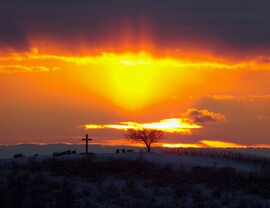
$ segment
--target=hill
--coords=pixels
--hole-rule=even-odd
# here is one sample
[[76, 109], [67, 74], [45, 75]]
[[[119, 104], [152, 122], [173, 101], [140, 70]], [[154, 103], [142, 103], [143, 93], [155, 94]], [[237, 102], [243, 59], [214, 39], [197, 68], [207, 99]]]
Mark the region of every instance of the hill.
[[265, 208], [270, 206], [270, 173], [269, 169], [259, 167], [253, 164], [232, 161], [191, 156], [170, 155], [138, 153], [126, 153], [124, 154], [91, 154], [87, 156], [79, 155], [69, 155], [61, 157], [55, 157], [49, 156], [45, 157], [5, 159], [0, 162], [1, 169], [0, 174], [0, 207], [6, 207], [187, 207], [260, 207]]

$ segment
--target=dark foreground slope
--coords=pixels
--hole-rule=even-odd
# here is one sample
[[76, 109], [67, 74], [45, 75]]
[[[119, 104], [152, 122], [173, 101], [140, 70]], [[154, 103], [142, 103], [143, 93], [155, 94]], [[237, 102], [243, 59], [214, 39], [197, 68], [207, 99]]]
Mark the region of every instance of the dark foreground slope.
[[265, 208], [270, 207], [270, 175], [268, 169], [259, 173], [241, 172], [231, 168], [222, 168], [178, 165], [174, 166], [170, 164], [161, 164], [157, 162], [152, 162], [141, 157], [133, 158], [100, 157], [93, 155], [86, 157], [85, 156], [73, 158], [49, 158], [44, 160], [40, 160], [32, 158], [25, 162], [14, 162], [15, 160], [0, 163], [0, 207], [108, 207], [199, 207], [246, 207]]

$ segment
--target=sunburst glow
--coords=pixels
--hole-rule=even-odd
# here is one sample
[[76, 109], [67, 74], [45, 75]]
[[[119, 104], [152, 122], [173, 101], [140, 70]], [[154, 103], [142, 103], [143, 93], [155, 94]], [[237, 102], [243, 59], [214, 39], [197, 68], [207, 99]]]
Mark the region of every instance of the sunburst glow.
[[132, 52], [127, 52], [119, 53], [103, 51], [96, 55], [90, 54], [80, 56], [64, 55], [60, 55], [49, 53], [41, 53], [38, 48], [33, 48], [29, 53], [13, 53], [6, 57], [1, 58], [0, 72], [6, 72], [10, 73], [21, 72], [41, 71], [45, 72], [66, 69], [66, 76], [71, 78], [77, 85], [81, 85], [89, 90], [93, 90], [97, 95], [102, 97], [119, 107], [126, 110], [135, 111], [141, 110], [154, 104], [158, 103], [175, 96], [174, 87], [179, 88], [178, 93], [185, 91], [189, 82], [200, 83], [201, 79], [193, 73], [191, 74], [190, 70], [211, 69], [241, 69], [259, 67], [255, 61], [245, 62], [228, 63], [211, 57], [204, 60], [198, 60], [193, 57], [189, 58], [182, 58], [174, 54], [161, 56], [156, 56], [149, 52], [141, 51], [136, 53]]

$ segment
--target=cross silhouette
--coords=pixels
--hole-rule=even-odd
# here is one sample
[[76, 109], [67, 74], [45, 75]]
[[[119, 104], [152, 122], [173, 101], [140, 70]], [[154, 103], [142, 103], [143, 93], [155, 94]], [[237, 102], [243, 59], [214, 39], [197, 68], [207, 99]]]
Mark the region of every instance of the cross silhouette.
[[88, 141], [91, 141], [93, 139], [89, 138], [88, 139], [88, 134], [86, 134], [86, 138], [85, 139], [81, 139], [86, 142], [86, 154], [88, 154]]

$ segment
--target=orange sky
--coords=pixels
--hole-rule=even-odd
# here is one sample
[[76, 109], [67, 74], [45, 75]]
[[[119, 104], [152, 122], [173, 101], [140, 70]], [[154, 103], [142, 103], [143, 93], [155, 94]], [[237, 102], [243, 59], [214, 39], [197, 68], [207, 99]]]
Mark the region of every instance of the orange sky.
[[[1, 101], [1, 144], [8, 144], [34, 142], [49, 143], [53, 140], [61, 142], [81, 142], [77, 139], [72, 139], [87, 132], [97, 138], [97, 143], [106, 143], [115, 139], [116, 143], [122, 138], [123, 130], [129, 125], [144, 125], [165, 130], [167, 139], [164, 143], [169, 144], [196, 144], [203, 140], [221, 140], [225, 142], [245, 145], [268, 144], [269, 132], [268, 128], [270, 117], [268, 105], [270, 100], [270, 94], [267, 81], [270, 77], [269, 64], [261, 63], [255, 59], [245, 60], [225, 61], [210, 54], [196, 55], [181, 59], [177, 54], [158, 56], [143, 50], [138, 53], [128, 51], [119, 54], [111, 51], [105, 51], [95, 55], [89, 54], [83, 55], [61, 54], [61, 48], [57, 49], [55, 53], [48, 52], [44, 49], [36, 47], [25, 53], [12, 52], [1, 57], [0, 75], [2, 100]], [[174, 127], [177, 121], [183, 122], [178, 127]], [[119, 132], [109, 129], [120, 129]]]
[[[270, 89], [269, 85], [270, 73], [269, 31], [252, 20], [263, 21], [259, 12], [265, 8], [250, 2], [245, 7], [255, 9], [253, 13], [244, 12], [239, 0], [235, 2], [235, 11], [231, 11], [229, 5], [207, 1], [197, 9], [192, 3], [172, 0], [170, 5], [163, 2], [135, 1], [133, 6], [121, 0], [115, 5], [93, 1], [89, 3], [78, 0], [78, 3], [62, 4], [48, 0], [48, 5], [33, 1], [27, 6], [8, 3], [3, 6], [0, 0], [0, 11], [8, 21], [1, 23], [0, 40], [0, 144], [65, 142], [72, 143], [80, 143], [80, 138], [87, 133], [92, 136], [97, 144], [119, 144], [123, 142], [124, 129], [138, 127], [158, 128], [165, 131], [166, 139], [158, 145], [177, 146], [212, 147], [240, 147], [253, 146], [268, 147], [270, 143]], [[252, 33], [254, 26], [259, 33]]]

